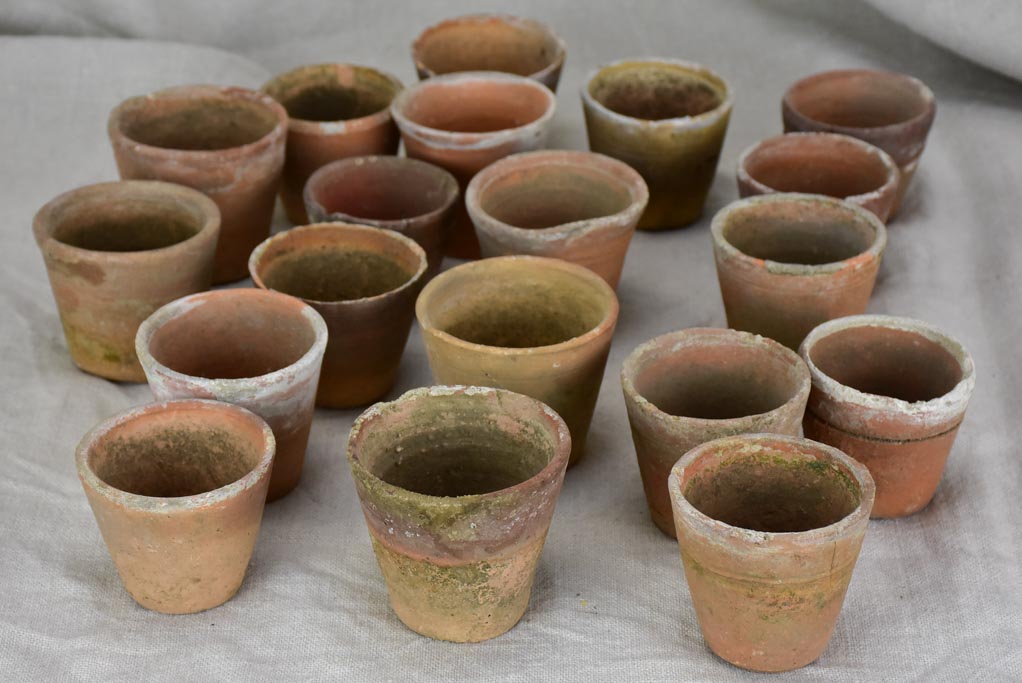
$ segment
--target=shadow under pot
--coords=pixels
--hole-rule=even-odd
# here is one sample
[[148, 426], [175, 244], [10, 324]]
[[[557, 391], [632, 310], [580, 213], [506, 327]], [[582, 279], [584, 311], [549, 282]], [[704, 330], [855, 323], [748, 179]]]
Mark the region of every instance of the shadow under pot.
[[221, 228], [214, 261], [213, 284], [223, 284], [247, 277], [247, 261], [252, 249], [268, 236], [285, 156], [287, 115], [283, 107], [267, 95], [244, 88], [198, 85], [174, 87], [124, 101], [110, 113], [108, 131], [120, 176], [124, 179], [156, 179], [184, 185], [201, 191], [213, 199], [221, 212]]
[[187, 296], [163, 306], [140, 325], [136, 339], [136, 349], [151, 390], [158, 401], [193, 397], [213, 399], [239, 405], [262, 417], [273, 430], [277, 451], [268, 493], [270, 502], [287, 494], [298, 484], [304, 460], [327, 335], [326, 323], [314, 309], [292, 296], [255, 289], [228, 289]]
[[875, 215], [856, 205], [829, 197], [791, 193], [781, 193], [748, 198], [731, 203], [716, 214], [712, 223], [712, 234], [718, 279], [729, 327], [767, 336], [795, 350], [804, 338], [816, 325], [831, 319], [864, 312], [872, 292], [887, 238], [885, 226]]
[[625, 360], [621, 372], [621, 381], [639, 468], [652, 520], [667, 536], [677, 535], [666, 481], [679, 456], [702, 443], [722, 437], [746, 433], [774, 433], [798, 436], [811, 384], [807, 366], [796, 353], [771, 339], [730, 329], [690, 328], [657, 337], [637, 347]]
[[390, 103], [403, 86], [397, 78], [372, 68], [349, 64], [319, 64], [299, 67], [275, 77], [264, 85], [262, 90], [284, 106], [289, 117], [285, 160], [280, 195], [290, 223], [303, 225], [309, 222], [302, 195], [305, 183], [315, 170], [337, 159], [368, 155], [395, 155], [401, 139], [390, 113]]
[[869, 467], [877, 488], [874, 518], [904, 517], [923, 509], [934, 496], [975, 385], [974, 365], [968, 352], [954, 339], [931, 325], [908, 318], [874, 315], [844, 317], [819, 326], [804, 341], [800, 352], [810, 368], [813, 386], [803, 426], [807, 437], [835, 446]]
[[245, 409], [213, 401], [187, 400], [151, 404], [126, 411], [99, 424], [82, 439], [75, 452], [79, 477], [105, 542], [126, 590], [144, 608], [171, 614], [193, 613], [219, 606], [231, 598], [242, 584], [259, 532], [274, 455], [274, 436], [264, 421]]
[[693, 604], [706, 644], [721, 658], [741, 668], [766, 672], [788, 671], [810, 664], [822, 654], [833, 632], [865, 534], [874, 497], [874, 484], [866, 468], [835, 448], [797, 437], [762, 434], [721, 438], [696, 447], [679, 460], [669, 478], [681, 556]]
[[722, 78], [701, 65], [670, 59], [631, 59], [611, 63], [591, 73], [581, 91], [589, 147], [593, 151], [619, 159], [639, 172], [648, 184], [649, 202], [638, 225], [639, 230], [655, 230], [689, 225], [701, 216], [707, 195], [714, 179], [732, 108], [731, 89]]
[[34, 218], [33, 233], [42, 254], [70, 354], [75, 365], [85, 372], [118, 381], [145, 382], [145, 375], [136, 355], [134, 341], [138, 327], [152, 312], [172, 299], [209, 289], [221, 217], [215, 204], [200, 192], [181, 186], [153, 181], [122, 181], [85, 186], [60, 195], [41, 208]]
[[523, 254], [558, 258], [585, 266], [604, 278], [612, 287], [616, 287], [634, 231], [648, 199], [648, 192], [642, 177], [627, 165], [604, 155], [588, 152], [558, 150], [528, 152], [509, 156], [492, 164], [475, 176], [469, 184], [466, 195], [467, 210], [474, 224], [484, 257]]
[[395, 401], [375, 405], [356, 420], [348, 440], [348, 457], [375, 554], [387, 587], [392, 608], [406, 626], [427, 637], [458, 642], [477, 642], [501, 635], [518, 622], [528, 606], [533, 578], [562, 483], [570, 449], [570, 437], [564, 422], [544, 404], [513, 392], [481, 387], [434, 387], [412, 390]]
[[393, 385], [413, 320], [415, 300], [422, 286], [427, 266], [425, 252], [410, 238], [387, 230], [337, 223], [324, 223], [295, 228], [268, 239], [253, 252], [250, 262], [252, 278], [257, 287], [281, 292], [301, 299], [321, 315], [326, 324], [328, 335], [316, 398], [317, 405], [332, 408], [346, 408], [368, 404], [386, 394]]
[[498, 387], [529, 396], [549, 405], [562, 417], [572, 432], [571, 466], [582, 457], [618, 315], [618, 299], [608, 284], [590, 270], [561, 260], [527, 256], [493, 257], [461, 265], [443, 272], [426, 285], [416, 302], [416, 312], [435, 383]]

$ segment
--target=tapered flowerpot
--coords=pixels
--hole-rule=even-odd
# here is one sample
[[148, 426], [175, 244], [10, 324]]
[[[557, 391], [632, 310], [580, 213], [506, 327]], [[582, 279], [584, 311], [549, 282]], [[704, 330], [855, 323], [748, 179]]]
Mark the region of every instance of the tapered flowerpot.
[[161, 307], [140, 325], [136, 339], [136, 349], [151, 390], [158, 401], [191, 397], [214, 399], [242, 406], [265, 419], [273, 430], [277, 451], [267, 499], [272, 501], [286, 494], [297, 485], [303, 465], [327, 335], [326, 323], [313, 308], [293, 297], [274, 292], [251, 289], [228, 289], [187, 296]]
[[896, 199], [900, 180], [900, 171], [892, 159], [881, 149], [861, 140], [844, 135], [829, 133], [790, 133], [763, 140], [747, 148], [740, 157], [737, 170], [738, 189], [741, 197], [782, 192], [793, 192], [825, 195], [846, 200], [869, 210], [886, 223]]
[[688, 452], [673, 469], [668, 482], [674, 510], [680, 550], [691, 597], [704, 638], [714, 654], [741, 668], [765, 672], [787, 671], [807, 665], [819, 657], [830, 639], [860, 550], [874, 499], [874, 484], [866, 468], [835, 448], [797, 437], [763, 434], [728, 437], [706, 443]]
[[479, 14], [458, 17], [441, 22], [424, 30], [412, 44], [412, 55], [419, 78], [424, 79], [447, 73], [470, 71], [498, 71], [529, 77], [556, 91], [566, 55], [565, 43], [548, 27], [537, 21], [507, 15]]
[[718, 277], [729, 327], [767, 336], [795, 350], [807, 333], [817, 325], [830, 319], [864, 312], [870, 298], [887, 238], [885, 226], [874, 214], [856, 205], [829, 197], [791, 193], [782, 193], [747, 198], [732, 203], [717, 213], [712, 222], [712, 235]]
[[79, 477], [105, 542], [126, 590], [142, 607], [170, 614], [194, 613], [215, 607], [229, 600], [241, 586], [258, 535], [274, 458], [274, 437], [266, 423], [251, 412], [232, 405], [207, 400], [186, 400], [152, 404], [128, 410], [96, 426], [77, 446], [76, 459]]
[[492, 164], [475, 176], [469, 184], [464, 200], [485, 257], [522, 254], [558, 258], [588, 267], [616, 288], [635, 228], [648, 200], [648, 191], [641, 176], [624, 163], [596, 153], [558, 150], [528, 152], [509, 156]]
[[497, 637], [517, 624], [528, 605], [533, 578], [563, 480], [571, 441], [564, 422], [544, 404], [519, 394], [487, 387], [437, 387], [411, 390], [395, 401], [375, 405], [357, 419], [349, 435], [348, 458], [373, 546], [395, 613], [408, 628], [432, 638], [460, 642], [475, 642]]
[[879, 315], [861, 315], [830, 321], [813, 330], [799, 349], [810, 368], [813, 386], [803, 428], [807, 437], [833, 445], [868, 466], [877, 487], [873, 516], [883, 518], [907, 516], [924, 508], [933, 498], [974, 388], [975, 376], [972, 358], [961, 344], [935, 327], [914, 319]]
[[289, 117], [285, 162], [281, 187], [281, 198], [290, 221], [299, 226], [309, 222], [303, 198], [303, 191], [306, 181], [315, 170], [337, 159], [368, 155], [395, 155], [400, 143], [399, 132], [390, 114], [390, 103], [403, 86], [394, 76], [369, 67], [347, 64], [318, 64], [299, 67], [275, 77], [263, 86], [263, 91], [283, 105]]
[[218, 284], [239, 280], [247, 276], [247, 259], [253, 248], [268, 236], [284, 160], [287, 129], [287, 115], [283, 107], [267, 95], [242, 88], [196, 85], [170, 88], [124, 101], [113, 110], [108, 121], [108, 131], [120, 176], [125, 179], [151, 179], [167, 181], [198, 189], [214, 200], [221, 213], [221, 227], [214, 264], [213, 283]]
[[744, 433], [774, 433], [798, 436], [810, 388], [809, 370], [796, 353], [768, 338], [728, 329], [693, 328], [662, 335], [640, 345], [626, 358], [621, 371], [622, 388], [643, 485], [653, 522], [668, 536], [677, 536], [667, 484], [668, 476], [680, 456], [703, 442]]
[[310, 177], [304, 192], [306, 208], [310, 219], [315, 222], [337, 222], [362, 224], [395, 231], [414, 239], [426, 252], [429, 265], [424, 279], [429, 279], [439, 272], [455, 206], [459, 196], [458, 183], [450, 173], [432, 164], [404, 157], [382, 156], [367, 156], [346, 159], [327, 164]]
[[[555, 99], [551, 91], [534, 80], [520, 76], [496, 72], [461, 72], [428, 79], [406, 89], [395, 98], [391, 111], [400, 130], [407, 156], [429, 162], [448, 170], [457, 180], [462, 193], [470, 180], [477, 172], [496, 160], [514, 153], [539, 149], [544, 146], [555, 107]], [[451, 234], [444, 254], [460, 258], [478, 258], [480, 254], [478, 241], [462, 200], [456, 206]]]
[[613, 290], [602, 278], [586, 268], [556, 259], [526, 256], [511, 256], [485, 259], [446, 270], [426, 285], [416, 302], [416, 313], [423, 336], [433, 377], [437, 383], [499, 387], [530, 396], [551, 406], [565, 421], [572, 433], [571, 465], [576, 463], [584, 452], [587, 433], [594, 410], [620, 306]]
[[732, 107], [732, 94], [729, 86], [722, 78], [700, 65], [669, 59], [629, 59], [608, 64], [590, 73], [581, 93], [590, 150], [621, 160], [638, 171], [649, 186], [649, 202], [637, 228], [654, 230], [688, 225], [699, 218], [715, 174]]
[[72, 360], [81, 370], [113, 380], [142, 382], [146, 379], [135, 353], [134, 340], [139, 324], [160, 306], [179, 297], [209, 289], [221, 216], [215, 204], [200, 192], [176, 185], [152, 181], [124, 181], [90, 185], [62, 194], [45, 205], [35, 216], [33, 230], [44, 260]]
[[415, 300], [421, 289], [427, 265], [425, 252], [412, 239], [390, 231], [339, 223], [326, 223], [295, 228], [272, 237], [256, 248], [250, 260], [251, 277], [259, 288], [274, 290], [300, 298], [320, 313], [326, 323], [328, 336], [316, 400], [318, 405], [333, 408], [345, 408], [367, 404], [382, 397], [393, 385], [413, 319]]

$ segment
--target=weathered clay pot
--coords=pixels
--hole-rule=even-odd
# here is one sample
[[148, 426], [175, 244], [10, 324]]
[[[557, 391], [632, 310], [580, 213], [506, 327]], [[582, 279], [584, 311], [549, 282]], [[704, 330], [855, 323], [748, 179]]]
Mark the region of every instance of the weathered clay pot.
[[507, 15], [479, 14], [463, 16], [447, 20], [425, 29], [412, 44], [412, 55], [419, 78], [424, 79], [447, 73], [470, 71], [499, 71], [530, 77], [556, 91], [566, 54], [565, 43], [549, 27], [537, 21]]
[[319, 64], [299, 67], [275, 77], [263, 86], [263, 91], [283, 105], [289, 116], [285, 163], [281, 188], [281, 198], [289, 219], [294, 224], [303, 225], [309, 222], [303, 199], [303, 189], [310, 175], [323, 165], [342, 158], [376, 154], [395, 155], [400, 143], [399, 132], [390, 115], [390, 103], [403, 86], [395, 76], [367, 67], [348, 64]]
[[761, 434], [729, 437], [705, 443], [688, 452], [672, 470], [668, 483], [674, 510], [680, 550], [691, 597], [704, 638], [715, 654], [737, 666], [756, 671], [788, 671], [817, 660], [831, 637], [865, 534], [874, 497], [874, 484], [866, 468], [835, 448], [797, 437]]
[[500, 387], [536, 398], [556, 410], [572, 431], [571, 465], [582, 456], [620, 306], [613, 290], [604, 280], [586, 268], [560, 260], [528, 256], [511, 256], [486, 259], [461, 265], [441, 273], [425, 286], [416, 303], [416, 314], [423, 335], [433, 378], [438, 384], [459, 384]]
[[794, 192], [832, 196], [857, 204], [873, 212], [882, 221], [887, 221], [896, 198], [900, 179], [899, 169], [892, 159], [881, 149], [861, 140], [844, 135], [828, 133], [791, 133], [763, 140], [746, 149], [738, 160], [737, 183], [741, 197], [782, 192]]
[[310, 177], [304, 192], [306, 208], [310, 219], [315, 222], [339, 222], [363, 224], [395, 231], [414, 239], [426, 252], [429, 264], [425, 279], [429, 279], [439, 271], [455, 205], [459, 195], [458, 183], [450, 173], [434, 165], [414, 159], [390, 156], [367, 156], [341, 160], [323, 166]]
[[242, 88], [198, 85], [174, 87], [124, 101], [113, 110], [108, 121], [108, 130], [120, 176], [125, 179], [153, 179], [173, 182], [200, 190], [215, 201], [221, 213], [221, 226], [213, 272], [213, 284], [232, 282], [246, 277], [248, 256], [256, 245], [268, 236], [285, 153], [287, 114], [279, 104], [267, 95]]
[[85, 186], [63, 194], [47, 203], [35, 216], [33, 230], [44, 259], [71, 357], [75, 364], [84, 371], [113, 380], [143, 382], [146, 378], [135, 354], [134, 341], [139, 324], [158, 307], [177, 298], [209, 288], [220, 220], [216, 205], [202, 193], [181, 186], [152, 181], [122, 181]]
[[638, 171], [649, 185], [649, 203], [638, 225], [638, 229], [660, 229], [687, 225], [698, 219], [702, 212], [706, 197], [714, 178], [732, 107], [730, 86], [721, 78], [701, 65], [670, 59], [631, 59], [611, 63], [591, 73], [582, 89], [582, 101], [590, 149], [621, 160]]
[[562, 483], [570, 449], [570, 436], [562, 419], [542, 403], [512, 392], [481, 387], [432, 387], [411, 390], [395, 401], [375, 405], [356, 420], [349, 437], [348, 457], [373, 546], [395, 612], [408, 628], [432, 638], [460, 642], [477, 642], [501, 635], [517, 623], [527, 608], [534, 574]]
[[873, 289], [882, 253], [886, 244], [886, 228], [874, 214], [856, 205], [825, 196], [788, 193], [780, 193], [737, 200], [717, 213], [711, 223], [717, 272], [729, 327], [768, 336], [795, 350], [812, 328], [826, 320], [864, 312]]
[[867, 466], [876, 482], [877, 492], [873, 517], [898, 517], [913, 514], [926, 506], [933, 497], [974, 388], [975, 376], [972, 359], [960, 343], [931, 325], [908, 318], [874, 315], [844, 317], [821, 325], [807, 336], [800, 350], [811, 371], [813, 385], [804, 424], [805, 436], [835, 446]]
[[[428, 79], [406, 89], [396, 97], [391, 109], [401, 133], [407, 156], [428, 161], [451, 172], [458, 181], [462, 193], [474, 174], [496, 160], [514, 153], [538, 149], [544, 147], [555, 106], [555, 98], [549, 89], [526, 77], [496, 72], [461, 72]], [[480, 253], [477, 239], [463, 202], [457, 203], [451, 235], [444, 253], [460, 258], [478, 258]]]
[[264, 242], [253, 252], [249, 266], [254, 283], [260, 288], [276, 290], [300, 298], [321, 314], [329, 332], [317, 394], [317, 404], [324, 407], [345, 408], [367, 404], [382, 397], [393, 385], [413, 319], [415, 301], [421, 289], [427, 264], [425, 252], [412, 239], [390, 231], [339, 223], [327, 223], [300, 227], [278, 234]]
[[901, 174], [898, 191], [891, 215], [896, 212], [916, 170], [935, 116], [936, 104], [932, 91], [920, 81], [904, 74], [861, 69], [820, 72], [799, 80], [786, 91], [782, 100], [782, 117], [785, 131], [814, 131], [840, 133], [864, 140], [882, 149], [890, 155], [900, 168]]
[[232, 598], [242, 583], [258, 535], [274, 458], [274, 436], [265, 422], [249, 411], [216, 401], [188, 400], [152, 404], [128, 410], [99, 424], [84, 437], [76, 449], [78, 475], [105, 542], [127, 591], [141, 606], [168, 614], [194, 613], [215, 607]]
[[322, 317], [312, 308], [292, 296], [255, 289], [228, 289], [187, 296], [162, 307], [140, 325], [136, 339], [136, 351], [156, 400], [193, 397], [214, 399], [243, 406], [265, 419], [272, 429], [278, 446], [267, 500], [274, 500], [290, 492], [299, 482], [313, 414], [317, 385], [328, 333]]
[[528, 152], [509, 156], [492, 164], [475, 176], [469, 184], [465, 199], [468, 212], [474, 224], [484, 257], [521, 254], [559, 258], [588, 267], [616, 287], [635, 228], [648, 200], [648, 191], [641, 176], [625, 164], [603, 155], [587, 152], [559, 150]]
[[677, 536], [666, 480], [680, 455], [712, 439], [744, 433], [775, 433], [798, 436], [810, 388], [810, 376], [805, 364], [793, 351], [770, 339], [730, 329], [692, 328], [662, 335], [640, 345], [626, 359], [621, 370], [621, 382], [643, 485], [653, 521], [666, 535]]

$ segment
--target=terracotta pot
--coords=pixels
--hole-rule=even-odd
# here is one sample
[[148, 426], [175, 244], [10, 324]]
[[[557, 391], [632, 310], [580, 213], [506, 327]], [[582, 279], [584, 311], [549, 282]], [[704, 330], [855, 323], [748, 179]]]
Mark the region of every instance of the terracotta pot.
[[142, 607], [170, 614], [193, 613], [219, 606], [231, 598], [241, 586], [258, 535], [274, 458], [274, 436], [265, 422], [247, 410], [214, 401], [188, 400], [152, 404], [128, 410], [99, 424], [82, 439], [76, 450], [77, 472], [103, 537], [126, 590]]
[[441, 22], [424, 30], [412, 44], [412, 55], [419, 78], [424, 79], [447, 73], [470, 71], [498, 71], [529, 77], [556, 91], [566, 55], [565, 43], [549, 27], [537, 21], [507, 15], [479, 14], [458, 17]]
[[124, 181], [90, 185], [67, 192], [50, 201], [34, 216], [33, 231], [44, 260], [72, 360], [81, 370], [113, 380], [143, 382], [146, 378], [135, 354], [134, 341], [139, 324], [160, 306], [179, 297], [209, 289], [220, 219], [216, 205], [201, 193], [181, 186], [151, 181]]
[[246, 278], [248, 257], [252, 249], [268, 236], [284, 159], [287, 122], [286, 110], [267, 95], [242, 88], [197, 85], [174, 87], [124, 101], [113, 110], [108, 121], [108, 130], [120, 176], [125, 179], [153, 179], [173, 182], [200, 190], [215, 201], [221, 213], [221, 229], [214, 263], [213, 284], [220, 284]]
[[860, 69], [821, 72], [799, 80], [786, 91], [782, 100], [782, 117], [785, 131], [815, 131], [845, 134], [864, 140], [882, 149], [890, 155], [901, 169], [898, 192], [890, 214], [895, 214], [916, 170], [935, 116], [936, 104], [932, 91], [920, 81], [904, 74]]
[[640, 175], [622, 162], [596, 153], [560, 150], [530, 152], [509, 156], [492, 164], [471, 179], [466, 194], [466, 207], [475, 226], [483, 257], [524, 254], [559, 258], [588, 267], [616, 287], [635, 228], [648, 200], [648, 191]]
[[590, 149], [621, 160], [638, 171], [649, 185], [649, 203], [638, 225], [638, 229], [661, 229], [688, 225], [699, 218], [715, 174], [732, 107], [731, 89], [722, 78], [700, 65], [669, 59], [631, 60], [614, 62], [590, 73], [582, 90], [582, 101]]
[[908, 318], [874, 315], [844, 317], [819, 326], [806, 337], [800, 351], [810, 368], [813, 386], [804, 422], [805, 436], [835, 446], [867, 466], [876, 482], [877, 493], [873, 516], [882, 518], [907, 516], [924, 508], [934, 495], [975, 385], [974, 361], [960, 343], [931, 325]]
[[316, 390], [327, 339], [327, 328], [322, 318], [313, 308], [288, 295], [254, 289], [227, 289], [183, 297], [155, 311], [139, 328], [135, 347], [156, 400], [193, 397], [214, 399], [240, 405], [263, 417], [274, 431], [277, 451], [267, 500], [278, 499], [296, 487], [300, 477], [314, 409]]
[[439, 271], [455, 205], [459, 195], [458, 183], [451, 174], [434, 165], [404, 157], [382, 156], [368, 156], [342, 160], [328, 164], [314, 173], [305, 186], [305, 204], [310, 219], [315, 222], [341, 222], [368, 225], [401, 233], [415, 240], [426, 252], [429, 264], [425, 279], [430, 279]]
[[898, 191], [900, 175], [897, 165], [883, 150], [863, 141], [844, 135], [828, 133], [791, 133], [764, 140], [746, 149], [739, 159], [737, 170], [738, 189], [741, 197], [782, 192], [794, 192], [825, 195], [846, 200], [870, 210], [882, 221], [887, 221]]
[[827, 320], [865, 311], [874, 285], [882, 253], [886, 245], [886, 228], [875, 215], [856, 205], [825, 196], [788, 193], [780, 193], [737, 200], [718, 212], [711, 223], [717, 272], [729, 327], [767, 336], [795, 349], [812, 328]]
[[390, 114], [390, 103], [403, 86], [395, 76], [367, 67], [348, 64], [320, 64], [299, 67], [277, 76], [265, 84], [262, 90], [283, 105], [289, 116], [285, 163], [280, 195], [289, 220], [296, 225], [303, 225], [309, 222], [303, 199], [303, 191], [306, 181], [315, 170], [337, 159], [374, 154], [393, 155], [397, 153], [400, 141], [399, 133]]
[[705, 640], [715, 654], [737, 666], [756, 671], [786, 671], [805, 666], [820, 656], [832, 634], [866, 531], [875, 488], [867, 469], [835, 448], [797, 437], [762, 434], [722, 438], [696, 447], [679, 460], [668, 479], [683, 564], [694, 608]]
[[[556, 101], [550, 90], [530, 79], [510, 74], [494, 72], [463, 72], [431, 78], [406, 89], [396, 97], [392, 106], [392, 114], [399, 127], [407, 156], [428, 161], [451, 172], [458, 181], [462, 193], [474, 174], [496, 160], [514, 153], [538, 149], [544, 147]], [[479, 258], [479, 245], [463, 202], [457, 203], [451, 235], [444, 254], [461, 258]]]
[[416, 314], [423, 335], [433, 379], [438, 383], [493, 386], [528, 395], [549, 405], [567, 422], [572, 438], [571, 466], [582, 456], [620, 307], [613, 290], [604, 280], [586, 268], [560, 260], [527, 256], [508, 256], [467, 263], [443, 272], [426, 285], [416, 303]]
[[349, 435], [348, 458], [378, 563], [388, 588], [391, 606], [404, 624], [424, 636], [458, 642], [477, 642], [501, 635], [517, 623], [527, 608], [534, 574], [562, 483], [570, 449], [570, 437], [565, 423], [544, 404], [513, 392], [475, 387], [431, 387], [409, 391], [394, 402], [377, 404], [357, 419]]
[[620, 376], [639, 467], [653, 522], [668, 536], [677, 536], [667, 484], [668, 477], [680, 454], [713, 439], [745, 433], [774, 433], [798, 436], [810, 388], [808, 367], [793, 351], [770, 339], [730, 329], [693, 328], [662, 335], [640, 345], [625, 359]]
[[393, 385], [413, 320], [415, 300], [421, 289], [427, 264], [425, 252], [412, 239], [390, 231], [339, 223], [327, 223], [300, 227], [278, 234], [264, 242], [253, 252], [249, 267], [256, 287], [275, 290], [300, 298], [317, 311], [326, 322], [328, 337], [316, 400], [317, 405], [333, 408], [347, 408], [367, 404], [382, 397]]

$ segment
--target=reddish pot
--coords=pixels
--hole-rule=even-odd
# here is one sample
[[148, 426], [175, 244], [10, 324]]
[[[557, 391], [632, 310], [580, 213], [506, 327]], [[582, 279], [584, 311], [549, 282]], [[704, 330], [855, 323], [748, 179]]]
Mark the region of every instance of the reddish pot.
[[635, 228], [648, 200], [648, 192], [642, 177], [624, 163], [596, 153], [558, 150], [528, 152], [507, 157], [492, 164], [475, 176], [469, 184], [465, 199], [468, 212], [474, 224], [484, 257], [523, 254], [559, 258], [588, 267], [616, 287]]
[[[392, 114], [400, 129], [407, 156], [430, 162], [451, 172], [457, 180], [462, 191], [477, 172], [494, 161], [514, 153], [538, 149], [544, 146], [556, 101], [550, 90], [530, 79], [510, 74], [494, 72], [461, 72], [432, 78], [405, 89], [393, 101]], [[444, 254], [460, 258], [479, 258], [479, 245], [463, 202], [457, 202], [452, 232]]]
[[659, 336], [637, 347], [624, 362], [621, 373], [622, 388], [643, 485], [653, 521], [667, 536], [676, 537], [674, 519], [667, 484], [668, 477], [680, 454], [713, 439], [745, 433], [775, 433], [798, 436], [810, 388], [809, 370], [796, 353], [776, 342], [760, 336], [728, 329], [693, 328]]
[[243, 406], [265, 419], [273, 430], [277, 451], [267, 500], [281, 498], [296, 486], [300, 477], [314, 409], [315, 397], [327, 336], [326, 324], [315, 310], [292, 296], [254, 289], [227, 289], [183, 297], [160, 308], [139, 326], [135, 347], [150, 387], [157, 400], [193, 397], [210, 398]]
[[856, 205], [825, 196], [781, 193], [737, 200], [718, 212], [711, 223], [717, 272], [729, 327], [767, 336], [795, 349], [812, 328], [827, 320], [865, 311], [874, 285], [882, 253], [886, 244], [886, 228], [875, 215]]
[[811, 371], [813, 386], [804, 422], [806, 437], [833, 445], [867, 466], [875, 479], [877, 491], [873, 515], [879, 518], [909, 516], [929, 504], [941, 479], [945, 464], [975, 386], [975, 373], [971, 356], [957, 341], [931, 325], [908, 318], [874, 315], [844, 317], [821, 325], [807, 336], [800, 350]]
[[390, 114], [390, 103], [403, 86], [395, 76], [367, 67], [348, 64], [319, 64], [299, 67], [277, 76], [264, 85], [262, 90], [283, 105], [289, 117], [285, 162], [281, 187], [281, 198], [289, 219], [293, 224], [303, 225], [309, 222], [303, 200], [303, 191], [306, 181], [315, 170], [328, 163], [342, 158], [376, 154], [393, 155], [398, 151], [400, 136]]
[[103, 537], [126, 590], [144, 608], [172, 614], [192, 613], [216, 607], [230, 599], [241, 586], [258, 535], [274, 458], [274, 436], [265, 422], [245, 409], [213, 401], [189, 400], [152, 404], [128, 410], [99, 424], [84, 437], [76, 449], [77, 472]]
[[316, 399], [317, 405], [333, 408], [346, 408], [368, 404], [386, 394], [393, 385], [413, 319], [415, 301], [422, 286], [427, 264], [425, 252], [412, 239], [390, 231], [338, 223], [328, 223], [299, 227], [276, 235], [258, 246], [250, 258], [250, 271], [256, 287], [275, 290], [300, 298], [317, 311], [326, 322], [328, 337]]
[[125, 179], [158, 179], [195, 188], [212, 198], [221, 212], [221, 229], [214, 262], [213, 283], [218, 284], [239, 280], [247, 276], [247, 259], [253, 248], [268, 236], [284, 159], [288, 115], [280, 105], [267, 95], [242, 88], [197, 85], [174, 87], [124, 101], [113, 110], [108, 121], [108, 130], [120, 176]]
[[741, 668], [766, 672], [787, 671], [807, 665], [819, 657], [830, 639], [865, 535], [874, 498], [874, 484], [866, 468], [835, 448], [797, 437], [762, 434], [723, 438], [706, 443], [688, 452], [672, 470], [668, 483], [673, 504], [682, 560], [693, 603], [704, 638], [715, 654]]

